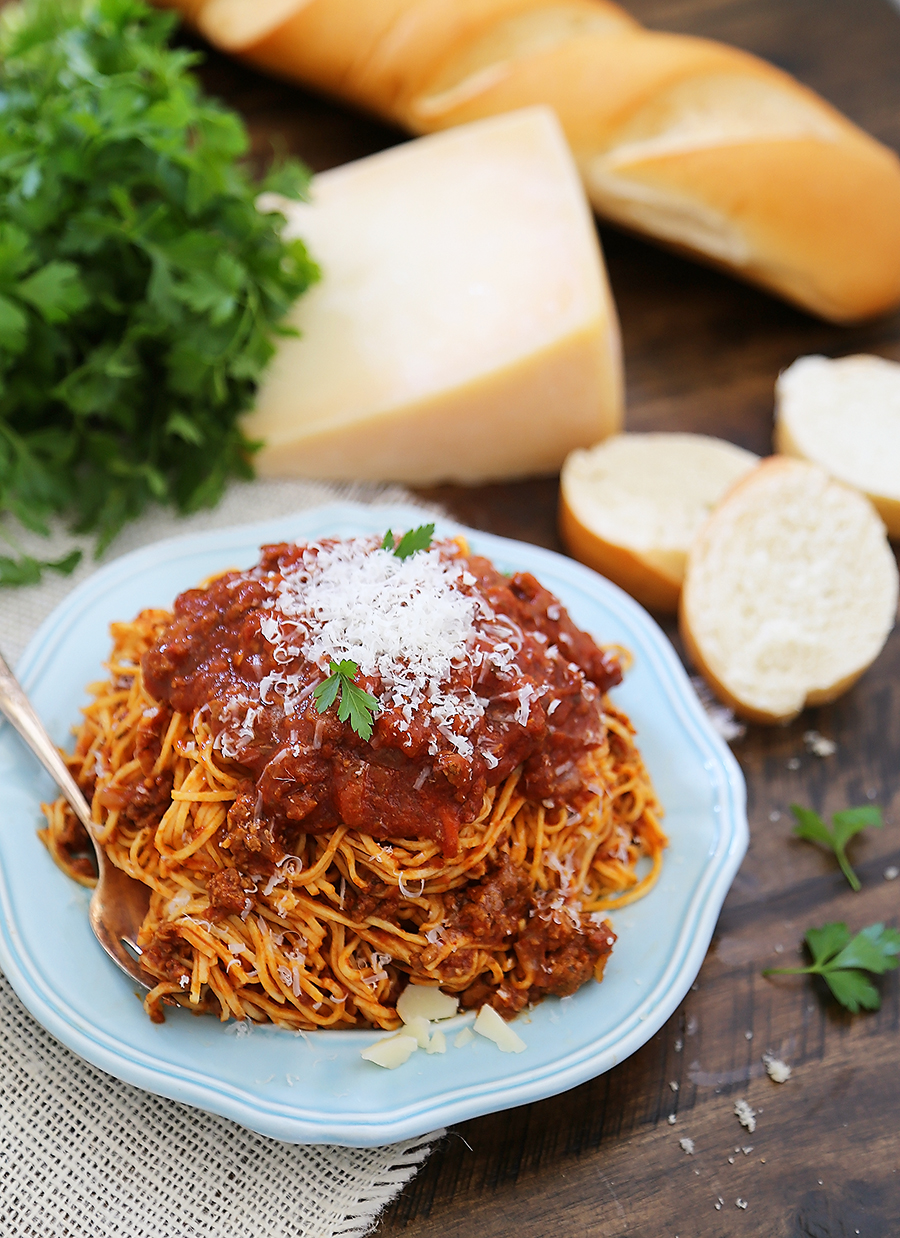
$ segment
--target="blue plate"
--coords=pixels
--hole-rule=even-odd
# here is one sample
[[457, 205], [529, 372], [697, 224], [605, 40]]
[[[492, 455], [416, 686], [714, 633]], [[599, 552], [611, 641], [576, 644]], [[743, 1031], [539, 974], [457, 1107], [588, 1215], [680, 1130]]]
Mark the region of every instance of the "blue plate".
[[[569, 1000], [549, 999], [514, 1023], [528, 1047], [518, 1055], [504, 1054], [483, 1038], [456, 1049], [452, 1030], [473, 1018], [461, 1015], [449, 1027], [447, 1055], [415, 1054], [403, 1067], [389, 1072], [361, 1059], [360, 1051], [378, 1036], [361, 1030], [294, 1034], [271, 1026], [236, 1035], [237, 1026], [173, 1009], [162, 1026], [149, 1022], [129, 980], [110, 963], [88, 928], [88, 894], [58, 871], [36, 836], [42, 801], [53, 797], [53, 787], [9, 726], [0, 729], [0, 784], [4, 788], [0, 843], [0, 964], [26, 1007], [55, 1037], [97, 1067], [148, 1090], [228, 1117], [260, 1133], [290, 1142], [369, 1146], [414, 1137], [440, 1126], [557, 1094], [611, 1068], [645, 1043], [674, 1011], [699, 971], [719, 910], [748, 844], [744, 783], [732, 754], [711, 728], [665, 635], [631, 598], [585, 567], [540, 548], [474, 532], [441, 520], [438, 534], [466, 533], [474, 550], [490, 557], [501, 570], [528, 570], [563, 599], [575, 622], [604, 642], [622, 643], [634, 653], [634, 665], [614, 696], [638, 728], [640, 746], [666, 812], [664, 823], [671, 840], [661, 880], [647, 898], [611, 916], [619, 937], [601, 986], [590, 982]], [[160, 542], [116, 560], [76, 588], [39, 629], [18, 666], [21, 679], [54, 739], [64, 745], [86, 697], [85, 684], [100, 678], [109, 647], [108, 624], [150, 606], [170, 606], [177, 593], [219, 570], [253, 565], [261, 543], [359, 534], [421, 524], [421, 512], [400, 506], [371, 508], [343, 502], [271, 521]]]

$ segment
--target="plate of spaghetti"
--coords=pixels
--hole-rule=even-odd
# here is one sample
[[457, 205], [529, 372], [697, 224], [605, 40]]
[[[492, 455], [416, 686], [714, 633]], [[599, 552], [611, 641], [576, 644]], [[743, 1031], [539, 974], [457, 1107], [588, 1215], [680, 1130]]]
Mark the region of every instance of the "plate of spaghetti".
[[[645, 1042], [673, 1011], [696, 975], [747, 840], [742, 777], [729, 751], [712, 730], [668, 642], [647, 614], [608, 581], [551, 552], [438, 522], [436, 531], [416, 509], [340, 503], [263, 524], [164, 541], [115, 561], [74, 590], [36, 635], [18, 670], [50, 732], [62, 745], [80, 715], [68, 762], [92, 806], [97, 839], [110, 859], [148, 887], [149, 906], [139, 939], [147, 993], [112, 966], [91, 935], [86, 912], [93, 872], [87, 836], [6, 727], [0, 734], [0, 765], [9, 804], [0, 833], [0, 963], [25, 1005], [62, 1042], [108, 1072], [152, 1091], [209, 1109], [281, 1140], [369, 1145], [419, 1135], [446, 1123], [555, 1094], [607, 1069]], [[472, 1036], [475, 1030], [508, 1021], [513, 1038]]]

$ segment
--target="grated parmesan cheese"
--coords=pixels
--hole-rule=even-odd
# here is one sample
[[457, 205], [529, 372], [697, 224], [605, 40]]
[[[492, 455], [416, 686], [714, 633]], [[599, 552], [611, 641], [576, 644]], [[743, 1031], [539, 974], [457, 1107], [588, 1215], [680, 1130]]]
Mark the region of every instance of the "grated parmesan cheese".
[[[470, 666], [473, 682], [487, 662], [501, 678], [514, 678], [514, 660], [523, 643], [523, 632], [505, 615], [496, 615], [482, 597], [470, 591], [477, 581], [456, 559], [437, 546], [403, 559], [382, 548], [377, 536], [305, 545], [298, 561], [286, 568], [270, 608], [259, 620], [261, 636], [271, 645], [275, 664], [285, 667], [300, 654], [327, 676], [330, 661], [353, 660], [363, 675], [381, 682], [375, 694], [381, 704], [400, 710], [408, 725], [414, 717], [429, 714], [434, 733], [429, 751], [439, 754], [438, 735], [467, 760], [475, 753], [471, 734], [484, 715], [487, 703], [471, 687], [451, 685], [452, 670]], [[258, 701], [236, 692], [228, 702], [216, 746], [230, 759], [238, 758], [241, 747], [254, 739], [254, 724], [266, 705], [280, 704], [288, 717], [293, 715], [319, 684], [304, 683], [299, 674], [278, 668], [263, 677], [258, 686]], [[524, 726], [538, 693], [527, 683], [515, 692], [517, 721]], [[479, 646], [479, 634], [492, 642], [489, 652]], [[492, 753], [484, 755], [489, 766], [498, 764]], [[321, 745], [321, 731], [317, 731], [313, 746]]]

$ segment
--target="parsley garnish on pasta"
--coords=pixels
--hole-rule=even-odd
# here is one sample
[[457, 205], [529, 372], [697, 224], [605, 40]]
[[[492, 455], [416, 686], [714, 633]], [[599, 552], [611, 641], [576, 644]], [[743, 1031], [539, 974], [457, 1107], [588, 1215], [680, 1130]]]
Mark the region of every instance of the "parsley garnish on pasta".
[[364, 740], [371, 739], [374, 719], [379, 707], [377, 699], [353, 682], [359, 671], [359, 666], [352, 660], [344, 659], [339, 662], [331, 661], [329, 667], [329, 675], [313, 693], [318, 711], [322, 714], [338, 699], [338, 719], [343, 722], [350, 721], [351, 728]]
[[395, 543], [393, 532], [389, 529], [385, 535], [382, 544], [382, 549], [391, 550], [396, 558], [407, 559], [420, 550], [425, 550], [429, 548], [433, 538], [435, 527], [434, 522], [408, 530], [401, 538], [399, 543]]

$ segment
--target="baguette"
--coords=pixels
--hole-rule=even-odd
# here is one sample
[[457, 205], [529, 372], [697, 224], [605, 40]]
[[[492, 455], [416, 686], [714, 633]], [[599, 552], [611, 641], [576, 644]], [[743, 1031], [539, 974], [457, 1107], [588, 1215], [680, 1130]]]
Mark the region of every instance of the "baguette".
[[681, 600], [680, 629], [689, 658], [721, 699], [743, 718], [762, 723], [787, 723], [805, 707], [832, 701], [851, 686], [876, 658], [894, 625], [898, 599], [898, 572], [881, 520], [865, 496], [831, 477], [814, 465], [777, 455], [768, 459], [736, 485], [704, 525], [690, 549]]
[[827, 319], [846, 323], [883, 313], [900, 303], [900, 159], [789, 75], [748, 53], [702, 38], [647, 31], [609, 0], [159, 0], [177, 4], [212, 43], [261, 68], [353, 103], [420, 134], [537, 103], [554, 107], [575, 155], [591, 202], [599, 215], [756, 283]]
[[561, 537], [572, 555], [609, 578], [653, 611], [676, 612], [689, 548], [705, 519], [732, 486], [759, 462], [756, 455], [730, 443], [698, 434], [680, 433], [619, 434], [590, 449], [571, 452], [561, 472], [559, 521]]
[[776, 385], [775, 447], [779, 452], [818, 464], [834, 476], [864, 491], [878, 511], [892, 538], [900, 538], [900, 364], [876, 356], [858, 355], [832, 360], [819, 356], [802, 357], [781, 374]]

